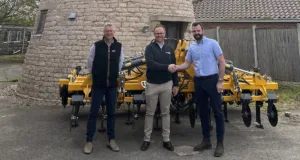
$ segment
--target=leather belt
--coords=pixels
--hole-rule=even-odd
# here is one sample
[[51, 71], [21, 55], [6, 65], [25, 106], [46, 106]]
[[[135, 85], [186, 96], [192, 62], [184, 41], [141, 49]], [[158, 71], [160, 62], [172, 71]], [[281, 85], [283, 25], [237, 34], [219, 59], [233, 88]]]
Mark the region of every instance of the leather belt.
[[212, 74], [214, 75], [204, 76], [194, 77], [197, 79], [204, 80], [209, 79], [217, 75], [218, 74]]

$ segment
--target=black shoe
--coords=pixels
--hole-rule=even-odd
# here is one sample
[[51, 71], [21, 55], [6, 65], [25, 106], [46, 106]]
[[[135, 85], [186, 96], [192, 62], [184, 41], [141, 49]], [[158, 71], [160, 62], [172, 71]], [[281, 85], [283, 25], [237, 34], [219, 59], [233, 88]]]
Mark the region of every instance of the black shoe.
[[201, 143], [202, 144], [197, 145], [194, 147], [194, 151], [201, 151], [207, 149], [212, 149], [212, 147], [210, 139], [203, 139]]
[[150, 142], [144, 141], [140, 149], [143, 151], [147, 150], [150, 144]]
[[219, 140], [218, 139], [217, 144], [214, 154], [215, 157], [221, 157], [223, 155], [224, 151], [223, 140]]
[[166, 142], [163, 142], [163, 147], [170, 151], [174, 151], [174, 147], [171, 143], [170, 141]]

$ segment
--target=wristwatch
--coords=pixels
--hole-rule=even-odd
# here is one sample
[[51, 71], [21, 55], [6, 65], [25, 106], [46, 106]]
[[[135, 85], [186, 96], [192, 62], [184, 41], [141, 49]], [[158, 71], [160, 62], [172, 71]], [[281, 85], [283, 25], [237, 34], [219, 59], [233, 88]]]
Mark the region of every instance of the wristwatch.
[[222, 79], [217, 80], [221, 82], [224, 80]]

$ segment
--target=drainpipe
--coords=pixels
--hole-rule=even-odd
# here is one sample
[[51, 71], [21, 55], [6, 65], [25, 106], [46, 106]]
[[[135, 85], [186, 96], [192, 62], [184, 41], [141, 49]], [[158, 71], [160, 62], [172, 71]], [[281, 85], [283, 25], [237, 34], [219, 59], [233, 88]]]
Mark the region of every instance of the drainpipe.
[[22, 50], [22, 54], [24, 54], [24, 46], [25, 38], [25, 34], [26, 28], [24, 26], [23, 33], [23, 41]]

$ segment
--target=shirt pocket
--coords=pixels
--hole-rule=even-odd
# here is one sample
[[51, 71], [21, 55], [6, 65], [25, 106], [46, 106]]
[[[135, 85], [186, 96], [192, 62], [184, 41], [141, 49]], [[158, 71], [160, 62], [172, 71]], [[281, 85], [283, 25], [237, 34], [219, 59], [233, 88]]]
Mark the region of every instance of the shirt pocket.
[[198, 50], [193, 49], [192, 52], [193, 53], [192, 56], [193, 61], [199, 61], [201, 56], [201, 50], [196, 49]]
[[212, 46], [208, 45], [207, 46], [202, 48], [202, 53], [201, 53], [203, 57], [207, 58], [211, 58], [215, 55], [214, 54]]

